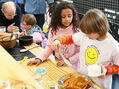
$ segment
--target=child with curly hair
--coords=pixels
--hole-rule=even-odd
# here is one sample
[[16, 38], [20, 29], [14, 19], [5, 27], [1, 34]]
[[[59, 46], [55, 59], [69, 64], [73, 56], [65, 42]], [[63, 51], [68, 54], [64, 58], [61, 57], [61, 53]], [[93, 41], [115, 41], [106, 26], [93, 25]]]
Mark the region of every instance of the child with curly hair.
[[[53, 41], [58, 37], [65, 35], [71, 35], [77, 32], [79, 32], [79, 27], [78, 29], [79, 21], [78, 15], [75, 9], [71, 3], [66, 2], [62, 2], [58, 4], [52, 14], [51, 21], [49, 29], [50, 29], [48, 36], [48, 42], [46, 47], [44, 51], [37, 57], [36, 58], [35, 60], [28, 62], [28, 65], [32, 65], [34, 64], [38, 65], [42, 62], [46, 60], [53, 52], [54, 50], [55, 52], [55, 55], [59, 60], [57, 64], [57, 66], [62, 66], [66, 65], [62, 59], [62, 57], [60, 56], [58, 51], [55, 51], [55, 49], [51, 46]], [[70, 45], [62, 45], [60, 50], [62, 54], [63, 54], [66, 59], [67, 59], [74, 65], [76, 65], [72, 67], [74, 68], [78, 68], [75, 66], [79, 65], [77, 63], [77, 60], [79, 56], [78, 54], [80, 50], [80, 47], [73, 44]]]

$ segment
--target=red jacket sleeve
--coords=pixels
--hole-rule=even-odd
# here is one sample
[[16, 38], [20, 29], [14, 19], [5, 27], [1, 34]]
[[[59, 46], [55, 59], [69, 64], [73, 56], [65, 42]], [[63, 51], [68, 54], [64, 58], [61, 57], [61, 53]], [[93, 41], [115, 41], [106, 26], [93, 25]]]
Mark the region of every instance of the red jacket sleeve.
[[70, 44], [74, 43], [72, 37], [72, 35], [68, 36], [62, 36], [56, 39], [58, 40], [62, 43], [60, 44]]
[[107, 72], [107, 74], [114, 74], [119, 73], [119, 66], [115, 65], [111, 66], [106, 66]]

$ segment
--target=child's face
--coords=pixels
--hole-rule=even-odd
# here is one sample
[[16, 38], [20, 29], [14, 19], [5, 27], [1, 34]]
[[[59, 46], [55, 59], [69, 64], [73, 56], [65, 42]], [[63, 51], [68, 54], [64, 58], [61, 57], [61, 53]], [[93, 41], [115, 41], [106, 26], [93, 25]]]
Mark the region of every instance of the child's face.
[[21, 29], [23, 30], [27, 29], [25, 30], [29, 30], [31, 27], [32, 26], [28, 25], [23, 21], [20, 25]]
[[68, 9], [63, 9], [61, 12], [61, 21], [62, 25], [66, 26], [65, 27], [69, 26], [72, 22], [73, 17], [73, 13], [71, 9], [67, 8]]
[[93, 33], [89, 34], [86, 34], [87, 37], [92, 40], [98, 40], [99, 38], [99, 34], [97, 33]]

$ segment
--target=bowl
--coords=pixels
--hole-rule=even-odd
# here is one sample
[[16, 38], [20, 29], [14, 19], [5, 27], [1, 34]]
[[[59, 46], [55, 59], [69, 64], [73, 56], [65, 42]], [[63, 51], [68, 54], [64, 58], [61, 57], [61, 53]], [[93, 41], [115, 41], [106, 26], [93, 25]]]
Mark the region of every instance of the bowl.
[[23, 46], [27, 46], [32, 44], [33, 40], [33, 36], [22, 36], [18, 38], [19, 40], [19, 44]]
[[15, 47], [16, 43], [16, 35], [12, 34], [8, 36], [4, 36], [0, 38], [0, 44], [3, 48], [8, 49]]

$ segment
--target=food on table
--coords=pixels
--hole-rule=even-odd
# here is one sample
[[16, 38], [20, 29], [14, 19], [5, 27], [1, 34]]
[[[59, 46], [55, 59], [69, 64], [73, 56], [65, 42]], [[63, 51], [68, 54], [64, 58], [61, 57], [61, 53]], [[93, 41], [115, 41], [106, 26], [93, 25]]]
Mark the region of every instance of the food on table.
[[64, 87], [62, 88], [71, 89], [82, 89], [86, 88], [87, 89], [87, 86], [89, 86], [91, 82], [91, 80], [86, 80], [88, 79], [84, 76], [80, 76], [73, 74], [72, 75], [71, 73], [67, 75], [64, 81], [62, 86]]
[[5, 33], [0, 33], [0, 41], [9, 41], [11, 36], [11, 34]]
[[16, 36], [12, 34], [8, 33], [0, 33], [0, 41], [8, 41], [16, 39]]

